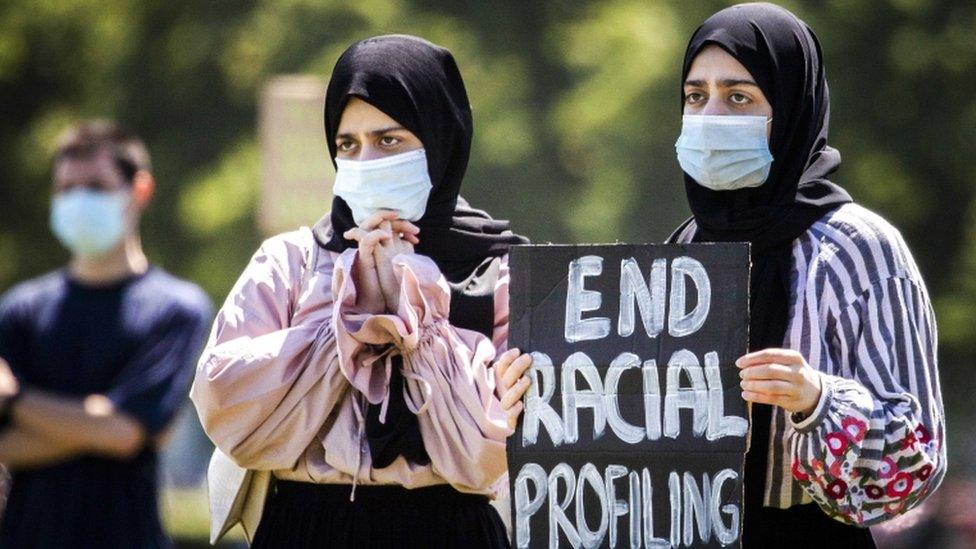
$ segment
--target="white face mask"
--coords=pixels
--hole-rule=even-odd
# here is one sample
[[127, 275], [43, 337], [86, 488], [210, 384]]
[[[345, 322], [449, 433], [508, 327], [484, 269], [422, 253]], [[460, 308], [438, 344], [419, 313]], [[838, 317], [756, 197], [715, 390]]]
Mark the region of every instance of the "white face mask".
[[731, 190], [761, 186], [768, 176], [773, 158], [770, 152], [766, 133], [767, 117], [759, 116], [684, 115], [681, 133], [675, 145], [681, 169], [702, 186], [716, 191]]
[[432, 185], [428, 171], [425, 150], [419, 149], [374, 160], [356, 161], [336, 158], [337, 169], [333, 192], [349, 205], [356, 223], [361, 224], [371, 215], [381, 210], [395, 210], [401, 220], [416, 221], [423, 216]]

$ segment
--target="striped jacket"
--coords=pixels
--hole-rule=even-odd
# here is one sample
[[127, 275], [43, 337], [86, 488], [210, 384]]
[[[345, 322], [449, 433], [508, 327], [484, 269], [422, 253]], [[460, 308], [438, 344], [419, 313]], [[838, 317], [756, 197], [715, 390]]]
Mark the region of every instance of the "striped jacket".
[[[944, 415], [937, 366], [937, 327], [927, 290], [915, 262], [899, 232], [879, 216], [855, 204], [847, 204], [824, 216], [793, 243], [789, 319], [783, 347], [798, 350], [821, 375], [823, 392], [814, 413], [797, 423], [781, 407], [773, 410], [766, 480], [765, 505], [780, 508], [815, 501], [827, 514], [841, 521], [865, 526], [885, 521], [918, 504], [939, 485], [946, 468]], [[696, 228], [693, 222], [676, 238], [680, 242], [690, 242]]]

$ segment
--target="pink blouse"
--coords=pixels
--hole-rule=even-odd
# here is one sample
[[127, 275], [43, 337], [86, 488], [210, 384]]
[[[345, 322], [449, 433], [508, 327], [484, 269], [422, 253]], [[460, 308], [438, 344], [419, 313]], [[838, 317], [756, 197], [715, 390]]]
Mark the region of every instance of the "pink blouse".
[[[356, 485], [397, 484], [412, 488], [448, 483], [460, 491], [495, 496], [507, 469], [505, 439], [512, 433], [497, 395], [490, 367], [495, 356], [505, 349], [508, 327], [508, 264], [504, 257], [495, 292], [495, 327], [492, 340], [477, 332], [454, 327], [448, 321], [450, 290], [434, 261], [419, 254], [398, 254], [393, 263], [400, 290], [400, 304], [396, 314], [367, 314], [356, 310], [356, 289], [350, 273], [356, 267], [357, 249], [349, 249], [340, 254], [318, 249], [316, 264], [309, 269], [316, 243], [308, 228], [267, 239], [254, 255], [219, 312], [207, 346], [199, 362], [191, 395], [205, 431], [218, 447], [244, 469], [272, 470], [275, 478], [305, 482], [351, 484], [353, 493]], [[393, 355], [402, 355], [405, 401], [417, 416], [424, 444], [432, 462], [426, 466], [409, 463], [401, 456], [385, 469], [372, 469], [364, 428], [365, 403], [381, 404], [381, 416], [385, 413]]]

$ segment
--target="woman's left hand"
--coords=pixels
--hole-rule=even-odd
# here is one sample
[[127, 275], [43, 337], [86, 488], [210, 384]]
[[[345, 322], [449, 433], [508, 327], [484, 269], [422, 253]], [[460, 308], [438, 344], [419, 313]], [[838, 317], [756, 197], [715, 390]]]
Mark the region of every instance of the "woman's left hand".
[[800, 413], [805, 416], [812, 414], [820, 400], [821, 390], [820, 374], [809, 365], [801, 354], [793, 350], [771, 348], [745, 355], [737, 360], [736, 364], [740, 369], [742, 397], [747, 401], [778, 406], [792, 413]]

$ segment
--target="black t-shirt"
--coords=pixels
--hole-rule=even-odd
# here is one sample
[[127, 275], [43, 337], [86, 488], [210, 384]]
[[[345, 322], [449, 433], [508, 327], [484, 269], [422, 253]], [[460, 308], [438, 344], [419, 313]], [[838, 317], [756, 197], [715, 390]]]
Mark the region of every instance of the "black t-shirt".
[[[18, 285], [0, 297], [0, 352], [22, 384], [67, 396], [82, 397], [96, 392], [108, 396], [118, 408], [143, 424], [149, 438], [161, 432], [183, 404], [213, 311], [209, 299], [196, 285], [177, 279], [155, 267], [145, 273], [107, 286], [87, 286], [72, 280], [63, 269]], [[149, 444], [134, 457], [123, 461], [94, 455], [83, 456], [45, 467], [14, 471], [11, 490], [0, 526], [0, 547], [112, 548], [150, 548], [171, 546], [160, 525], [157, 506], [156, 453]]]

